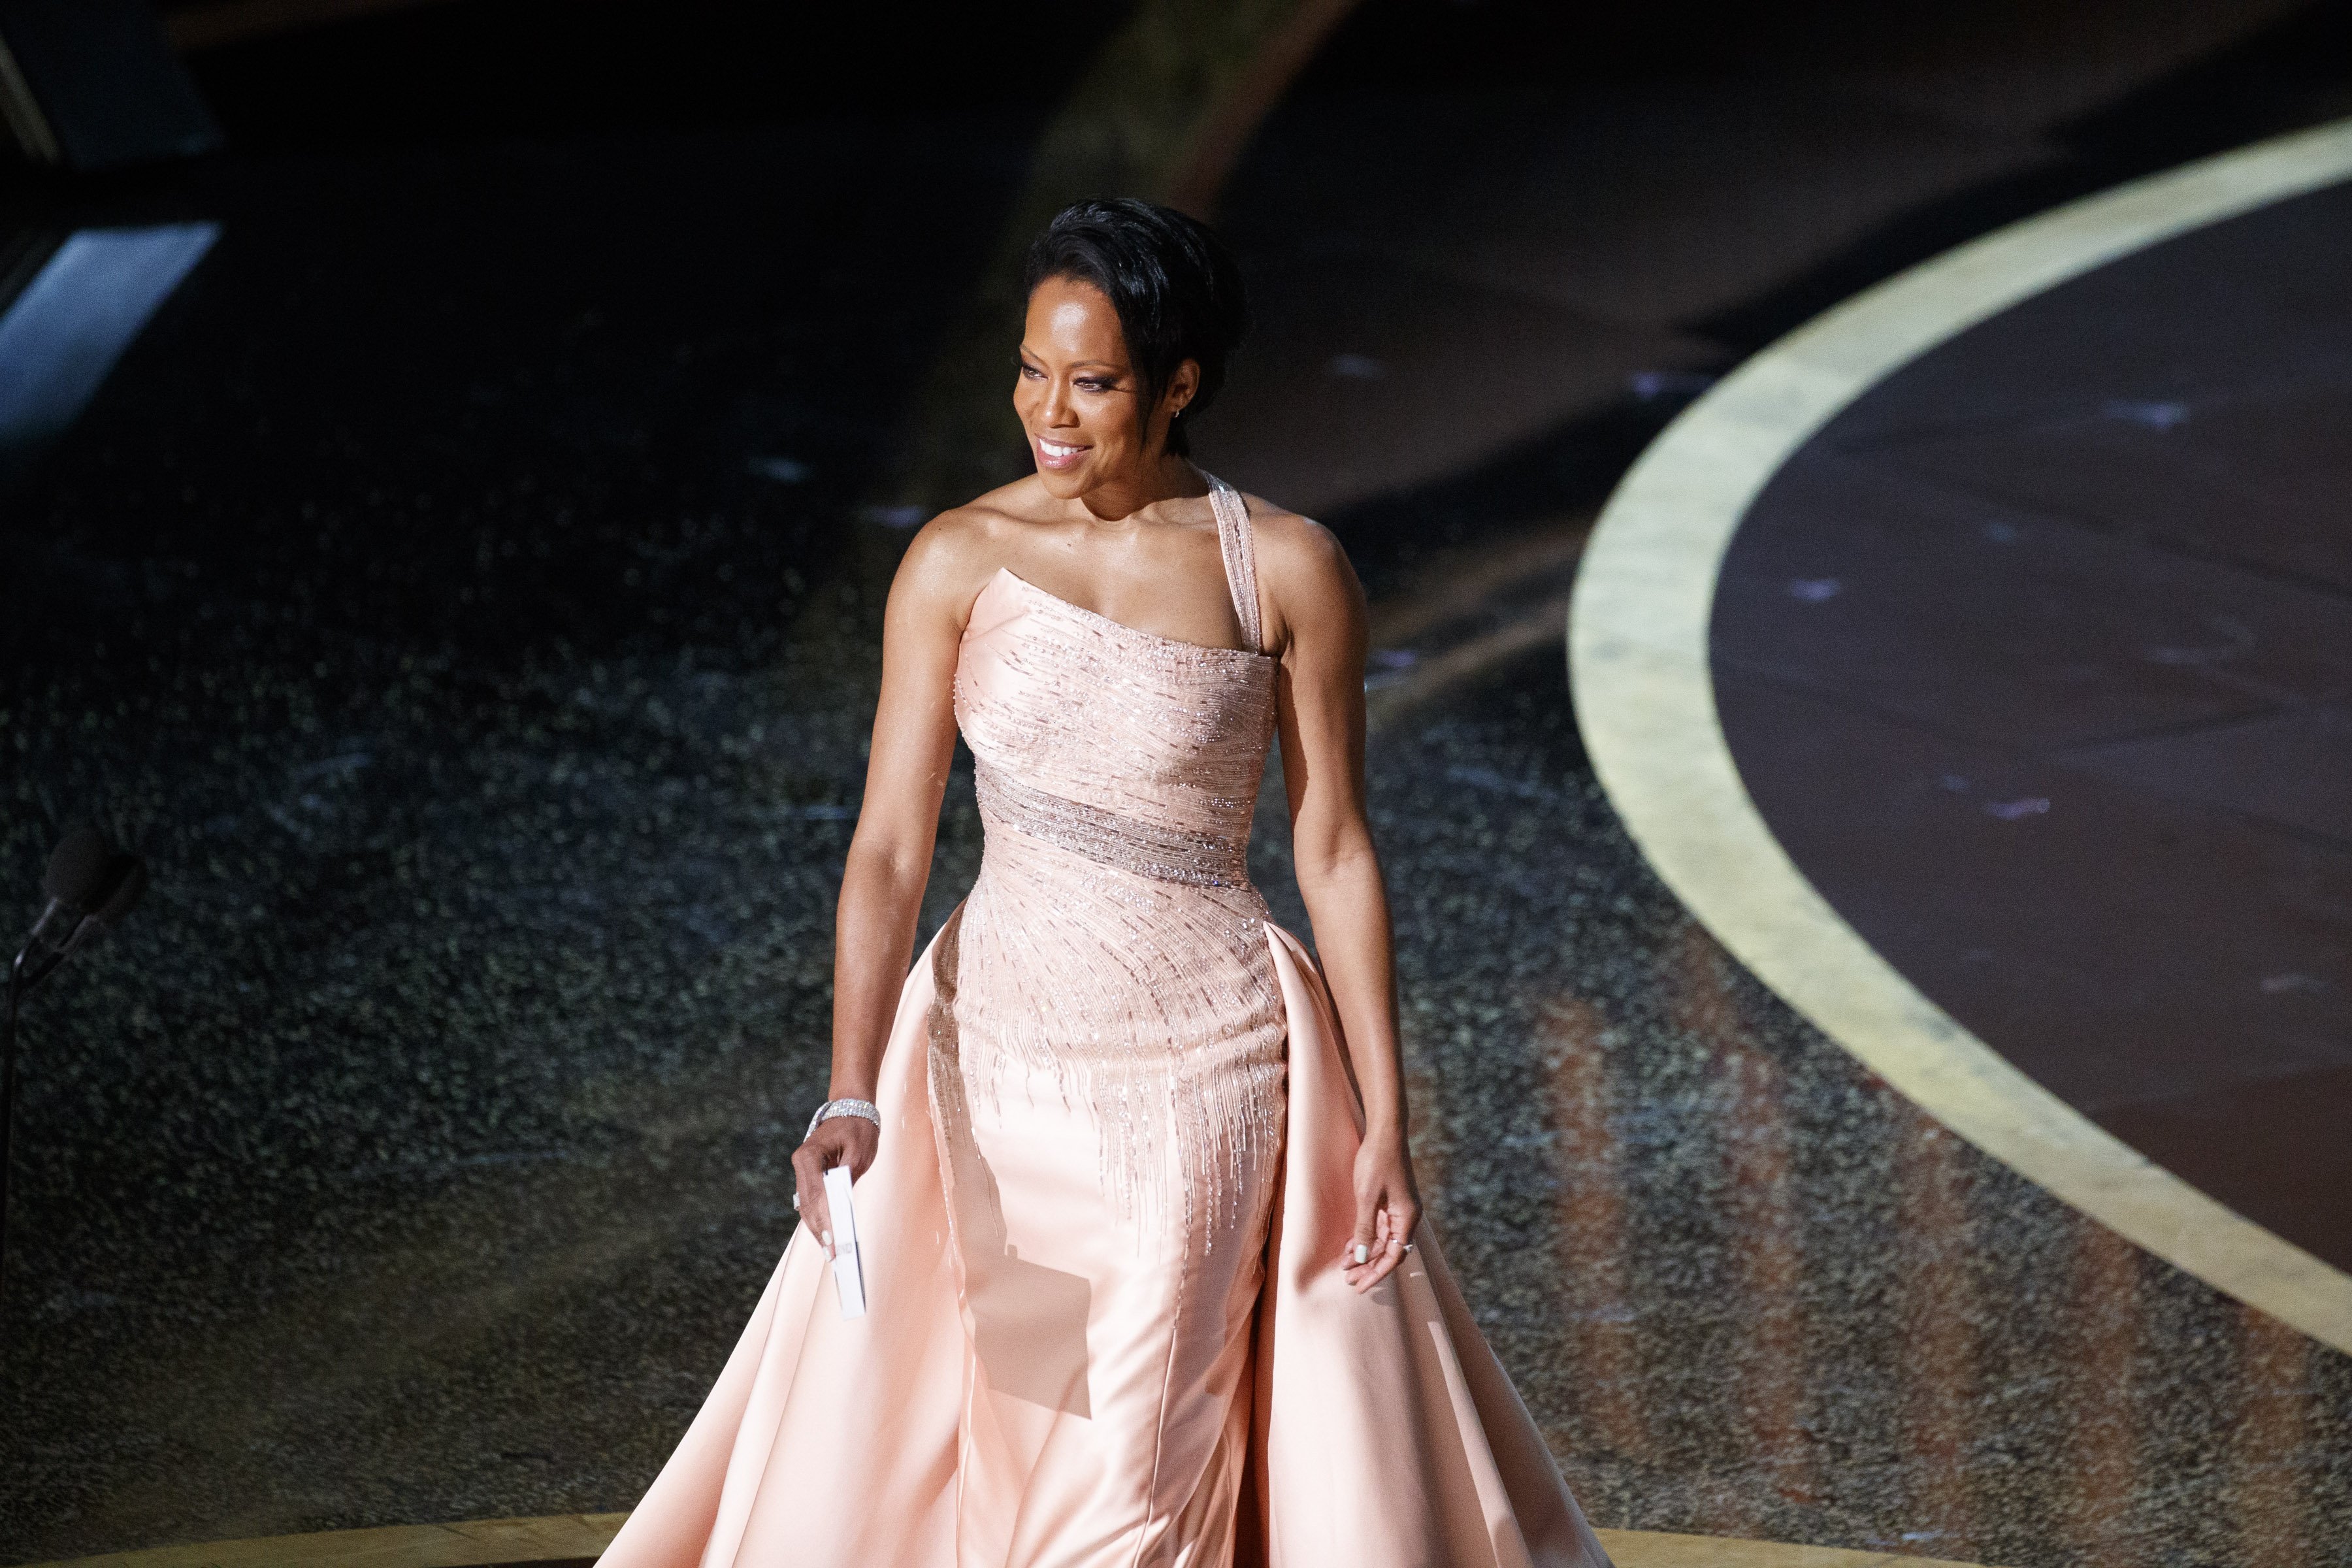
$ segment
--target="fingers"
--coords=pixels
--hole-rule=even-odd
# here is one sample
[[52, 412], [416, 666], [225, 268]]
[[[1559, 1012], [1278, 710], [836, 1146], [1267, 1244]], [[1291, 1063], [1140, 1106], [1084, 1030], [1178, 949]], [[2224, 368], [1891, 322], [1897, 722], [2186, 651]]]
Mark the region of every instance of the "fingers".
[[793, 1205], [800, 1213], [800, 1225], [822, 1244], [833, 1232], [833, 1215], [825, 1206], [825, 1167], [823, 1152], [814, 1138], [793, 1152]]
[[1401, 1235], [1391, 1238], [1383, 1251], [1375, 1255], [1370, 1265], [1360, 1271], [1355, 1284], [1360, 1293], [1370, 1290], [1390, 1276], [1402, 1265], [1405, 1257], [1404, 1243]]
[[793, 1156], [796, 1206], [802, 1221], [831, 1255], [831, 1221], [824, 1195], [824, 1172], [836, 1165], [847, 1165], [853, 1182], [871, 1167], [878, 1150], [878, 1129], [861, 1117], [836, 1117], [822, 1121]]
[[1343, 1250], [1341, 1264], [1344, 1271], [1366, 1267], [1377, 1255], [1382, 1237], [1381, 1228], [1385, 1217], [1376, 1194], [1371, 1197], [1359, 1200], [1356, 1226]]
[[1356, 1271], [1356, 1277], [1351, 1282], [1360, 1294], [1368, 1291], [1391, 1273], [1402, 1256], [1402, 1231], [1393, 1222], [1391, 1211], [1385, 1206], [1380, 1211], [1374, 1239], [1368, 1262]]
[[[800, 1201], [800, 1222], [825, 1250], [825, 1256], [833, 1256], [833, 1206], [825, 1203], [825, 1172], [835, 1166], [849, 1166], [849, 1180], [856, 1180], [858, 1171], [840, 1145], [842, 1140], [826, 1136], [827, 1122], [793, 1153], [793, 1191]], [[869, 1146], [865, 1163], [873, 1163], [873, 1152]]]
[[1350, 1238], [1342, 1259], [1343, 1279], [1360, 1293], [1370, 1290], [1402, 1265], [1418, 1219], [1418, 1205], [1409, 1198], [1392, 1197], [1385, 1192], [1376, 1195], [1369, 1211], [1359, 1221], [1356, 1234]]
[[1384, 1209], [1382, 1213], [1382, 1248], [1372, 1260], [1359, 1289], [1366, 1291], [1386, 1278], [1402, 1264], [1412, 1235], [1412, 1218], [1397, 1210]]

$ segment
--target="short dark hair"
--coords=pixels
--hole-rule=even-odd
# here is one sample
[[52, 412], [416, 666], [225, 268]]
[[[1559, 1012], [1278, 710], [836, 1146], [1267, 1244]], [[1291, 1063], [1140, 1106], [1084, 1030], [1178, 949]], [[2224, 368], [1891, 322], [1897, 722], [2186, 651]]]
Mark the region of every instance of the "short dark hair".
[[1224, 382], [1229, 361], [1248, 329], [1249, 318], [1243, 279], [1231, 255], [1207, 225], [1175, 210], [1128, 196], [1083, 199], [1063, 209], [1032, 242], [1024, 261], [1024, 299], [1048, 279], [1064, 278], [1090, 284], [1107, 295], [1118, 314], [1126, 347], [1142, 390], [1140, 415], [1148, 429], [1150, 412], [1184, 359], [1199, 365], [1200, 385], [1181, 421], [1171, 422], [1166, 442], [1171, 452], [1189, 456], [1188, 428], [1209, 406]]

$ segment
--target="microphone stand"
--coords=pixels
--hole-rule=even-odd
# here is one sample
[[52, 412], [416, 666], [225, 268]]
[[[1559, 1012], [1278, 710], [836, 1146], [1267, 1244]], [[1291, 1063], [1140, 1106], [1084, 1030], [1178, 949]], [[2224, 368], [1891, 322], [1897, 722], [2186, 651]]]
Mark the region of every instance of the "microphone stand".
[[34, 959], [47, 928], [58, 907], [54, 901], [10, 966], [5, 985], [5, 1024], [0, 1024], [0, 1310], [5, 1310], [6, 1262], [13, 1169], [14, 1096], [16, 1073], [19, 1016], [23, 996], [62, 961], [63, 951], [47, 952], [45, 964]]
[[5, 1268], [13, 1157], [13, 1105], [16, 1063], [19, 1005], [24, 988], [25, 962], [31, 950], [30, 944], [12, 961], [6, 983], [4, 1034], [0, 1032], [0, 1314], [5, 1311]]
[[[137, 903], [148, 884], [144, 864], [135, 857], [117, 854], [95, 830], [85, 827], [69, 836], [52, 859], [48, 879], [49, 903], [10, 965], [5, 984], [5, 1024], [0, 1024], [0, 1311], [5, 1310], [5, 1268], [13, 1168], [13, 1130], [19, 1016], [23, 996], [85, 942], [116, 922]], [[49, 937], [53, 923], [62, 914], [65, 927], [62, 936]]]

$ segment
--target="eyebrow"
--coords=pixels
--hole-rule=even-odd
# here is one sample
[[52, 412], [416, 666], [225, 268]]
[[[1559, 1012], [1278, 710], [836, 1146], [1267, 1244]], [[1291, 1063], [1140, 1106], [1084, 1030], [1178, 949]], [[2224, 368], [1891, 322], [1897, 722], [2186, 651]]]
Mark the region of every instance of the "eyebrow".
[[[1089, 360], [1077, 362], [1067, 367], [1073, 370], [1083, 370], [1090, 368], [1099, 368], [1116, 373], [1131, 374], [1131, 367], [1122, 366], [1114, 362]], [[1027, 348], [1025, 344], [1019, 347], [1016, 352], [1023, 358], [1034, 359], [1043, 357]]]

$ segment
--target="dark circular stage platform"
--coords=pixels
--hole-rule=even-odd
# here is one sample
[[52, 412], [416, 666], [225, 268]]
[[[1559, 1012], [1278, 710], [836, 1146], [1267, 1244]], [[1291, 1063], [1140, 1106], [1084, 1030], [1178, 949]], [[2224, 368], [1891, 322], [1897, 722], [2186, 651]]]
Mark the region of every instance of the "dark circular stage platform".
[[1716, 693], [1733, 756], [1767, 823], [1806, 876], [1879, 952], [1963, 1025], [2059, 1096], [2168, 1170], [2340, 1269], [2352, 1272], [2352, 186], [2340, 184], [2276, 203], [2116, 260], [1973, 327], [1874, 384], [1783, 466], [1748, 510], [1724, 563], [1712, 627]]

